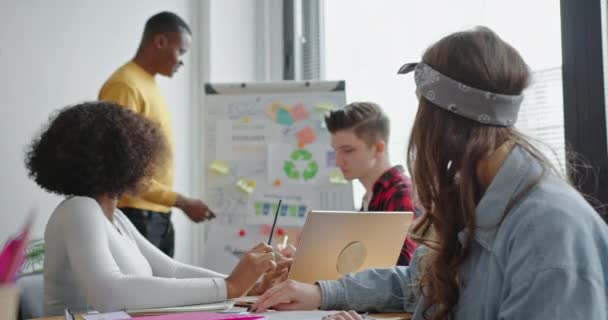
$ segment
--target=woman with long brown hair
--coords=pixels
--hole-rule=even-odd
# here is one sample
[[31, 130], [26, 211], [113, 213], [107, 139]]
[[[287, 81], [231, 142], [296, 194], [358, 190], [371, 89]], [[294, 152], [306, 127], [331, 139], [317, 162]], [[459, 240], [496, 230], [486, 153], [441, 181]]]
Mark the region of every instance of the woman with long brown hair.
[[[346, 276], [336, 281], [319, 281], [315, 286], [290, 281], [271, 289], [259, 299], [254, 308], [259, 311], [272, 307], [276, 309], [311, 309], [371, 311], [404, 311], [414, 313], [414, 319], [608, 319], [608, 228], [596, 212], [530, 141], [513, 127], [523, 98], [522, 93], [530, 81], [530, 71], [518, 52], [488, 28], [479, 27], [472, 30], [451, 34], [431, 46], [423, 55], [422, 62], [404, 65], [398, 73], [414, 71], [419, 105], [408, 148], [408, 164], [419, 204], [425, 210], [414, 229], [415, 238], [422, 246], [417, 251], [410, 266], [368, 270]], [[336, 314], [334, 319], [362, 319], [353, 311]]]

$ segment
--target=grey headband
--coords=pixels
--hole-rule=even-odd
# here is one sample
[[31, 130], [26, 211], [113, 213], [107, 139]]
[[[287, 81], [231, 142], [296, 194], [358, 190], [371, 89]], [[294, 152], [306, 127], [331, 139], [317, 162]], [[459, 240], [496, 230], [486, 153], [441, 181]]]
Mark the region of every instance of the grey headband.
[[453, 113], [486, 125], [503, 126], [513, 126], [517, 119], [519, 109], [523, 99], [523, 95], [504, 95], [481, 90], [468, 86], [442, 74], [425, 63], [421, 62], [419, 63], [409, 63], [404, 65], [399, 69], [398, 74], [405, 74], [415, 70], [415, 82], [419, 93], [432, 103]]

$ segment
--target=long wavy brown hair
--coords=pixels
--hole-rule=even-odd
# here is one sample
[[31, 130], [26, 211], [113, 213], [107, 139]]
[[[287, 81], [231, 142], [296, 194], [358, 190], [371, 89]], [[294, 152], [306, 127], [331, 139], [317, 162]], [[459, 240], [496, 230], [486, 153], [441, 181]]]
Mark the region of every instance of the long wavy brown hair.
[[[430, 248], [423, 259], [421, 276], [419, 286], [427, 301], [425, 308], [425, 319], [453, 319], [453, 310], [458, 302], [461, 285], [459, 270], [469, 254], [469, 247], [458, 242], [457, 234], [464, 229], [468, 230], [466, 243], [471, 243], [476, 229], [475, 209], [485, 190], [478, 180], [477, 169], [481, 161], [486, 158], [507, 141], [522, 147], [540, 162], [546, 170], [557, 171], [529, 139], [512, 127], [501, 127], [484, 125], [448, 112], [420, 96], [419, 107], [411, 133], [407, 159], [419, 205], [425, 210], [413, 230], [414, 239]], [[520, 95], [530, 82], [530, 70], [518, 52], [489, 29], [484, 27], [478, 27], [473, 30], [455, 33], [445, 37], [426, 50], [422, 60], [440, 72], [467, 85], [490, 92], [511, 95]], [[507, 208], [504, 214], [533, 188], [541, 177], [526, 187]]]

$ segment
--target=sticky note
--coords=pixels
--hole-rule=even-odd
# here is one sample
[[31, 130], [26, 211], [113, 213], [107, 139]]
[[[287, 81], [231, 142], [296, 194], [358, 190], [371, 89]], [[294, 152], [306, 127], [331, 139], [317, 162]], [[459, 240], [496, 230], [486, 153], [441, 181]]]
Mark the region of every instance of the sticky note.
[[316, 136], [314, 132], [310, 127], [311, 126], [306, 126], [305, 128], [300, 130], [295, 134], [297, 139], [298, 139], [299, 144], [303, 144], [304, 145], [312, 143], [316, 140]]
[[244, 117], [243, 119], [243, 123], [247, 124], [248, 123], [252, 120], [248, 117]]
[[215, 160], [211, 163], [210, 168], [211, 170], [217, 173], [225, 175], [229, 173], [230, 171], [230, 164], [225, 161], [219, 160]]
[[255, 214], [258, 215], [262, 215], [262, 212], [263, 204], [259, 202], [255, 202], [254, 207], [255, 205]]
[[277, 102], [275, 102], [265, 110], [266, 115], [272, 120], [275, 121], [277, 120], [277, 112], [281, 106], [281, 104]]
[[[281, 205], [280, 210], [280, 212], [279, 210], [281, 216], [287, 216], [288, 210], [288, 206], [286, 205]], [[279, 230], [281, 230], [280, 228]]]
[[236, 184], [237, 188], [238, 188], [245, 193], [250, 194], [255, 190], [255, 181], [246, 179], [239, 179]]
[[306, 108], [303, 104], [299, 103], [292, 109], [290, 113], [294, 121], [299, 121], [307, 119], [310, 115], [309, 111]]
[[348, 182], [344, 177], [341, 171], [337, 170], [336, 170], [329, 172], [329, 179], [330, 183], [335, 184], [347, 184]]
[[296, 217], [297, 215], [297, 206], [295, 205], [290, 205], [288, 209], [289, 213], [290, 216], [292, 217]]
[[263, 215], [268, 215], [270, 214], [270, 210], [271, 208], [269, 203], [264, 203], [263, 206]]
[[326, 156], [326, 163], [327, 167], [336, 167], [336, 155], [335, 151], [327, 151]]
[[274, 182], [274, 186], [278, 187], [279, 186], [280, 186], [282, 182], [281, 181], [280, 179], [276, 179]]
[[334, 109], [335, 109], [334, 105], [329, 103], [319, 103], [315, 105], [315, 109], [319, 112], [324, 113], [332, 111]]
[[278, 108], [277, 113], [276, 122], [282, 125], [291, 125], [293, 124], [293, 120], [289, 111], [284, 108]]
[[305, 206], [300, 205], [298, 208], [298, 217], [300, 218], [304, 218], [306, 215], [307, 211], [307, 207]]

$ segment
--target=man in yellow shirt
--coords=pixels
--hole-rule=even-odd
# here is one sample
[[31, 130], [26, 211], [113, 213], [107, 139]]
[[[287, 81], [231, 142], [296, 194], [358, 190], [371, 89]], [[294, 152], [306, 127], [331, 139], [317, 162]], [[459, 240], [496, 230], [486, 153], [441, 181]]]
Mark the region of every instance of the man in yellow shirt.
[[200, 200], [187, 197], [172, 190], [173, 184], [173, 160], [172, 156], [173, 138], [171, 116], [155, 79], [157, 74], [170, 77], [183, 65], [182, 56], [190, 49], [192, 38], [189, 26], [176, 14], [169, 12], [161, 12], [149, 18], [146, 23], [141, 42], [135, 57], [112, 74], [104, 84], [99, 94], [99, 99], [117, 103], [160, 124], [169, 145], [170, 154], [164, 166], [157, 168], [145, 190], [137, 195], [124, 195], [119, 198], [117, 206], [126, 214], [140, 232], [150, 241], [169, 256], [173, 256], [174, 248], [174, 230], [170, 219], [172, 207], [177, 207], [189, 216], [192, 221], [200, 222], [213, 216], [204, 202]]

